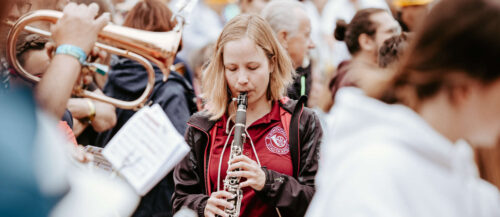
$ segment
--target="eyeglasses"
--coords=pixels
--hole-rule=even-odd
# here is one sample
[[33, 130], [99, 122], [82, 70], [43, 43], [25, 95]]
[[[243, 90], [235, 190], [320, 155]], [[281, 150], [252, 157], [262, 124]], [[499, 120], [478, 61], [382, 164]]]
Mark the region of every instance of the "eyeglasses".
[[32, 4], [30, 2], [26, 1], [17, 1], [16, 4], [16, 6], [18, 10], [21, 14], [24, 14], [30, 11], [32, 6]]

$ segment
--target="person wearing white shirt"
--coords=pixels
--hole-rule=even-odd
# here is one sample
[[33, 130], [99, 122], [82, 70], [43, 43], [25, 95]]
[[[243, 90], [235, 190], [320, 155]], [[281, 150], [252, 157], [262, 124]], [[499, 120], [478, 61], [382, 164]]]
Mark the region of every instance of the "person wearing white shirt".
[[478, 177], [470, 144], [476, 147], [492, 147], [500, 137], [500, 63], [497, 58], [500, 54], [500, 2], [488, 0], [442, 0], [430, 13], [402, 61], [402, 65], [396, 73], [376, 82], [379, 88], [369, 89], [344, 88], [340, 90], [327, 121], [328, 136], [322, 146], [319, 169], [316, 178], [316, 193], [305, 216], [337, 216], [374, 217], [383, 216], [406, 217], [500, 217], [500, 195], [498, 189]]

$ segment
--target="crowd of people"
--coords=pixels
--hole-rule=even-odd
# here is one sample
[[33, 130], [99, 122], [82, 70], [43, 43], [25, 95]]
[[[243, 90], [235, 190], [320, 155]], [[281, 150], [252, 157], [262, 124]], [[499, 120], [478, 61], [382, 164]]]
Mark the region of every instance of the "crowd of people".
[[[0, 216], [67, 216], [73, 209], [77, 216], [123, 216], [146, 217], [172, 216], [229, 217], [229, 210], [238, 210], [237, 216], [309, 216], [433, 216], [500, 217], [500, 19], [500, 2], [496, 0], [242, 0], [235, 2], [224, 0], [205, 0], [194, 3], [191, 13], [177, 13], [180, 0], [4, 0], [0, 4], [0, 148]], [[144, 196], [128, 192], [112, 198], [113, 193], [129, 186], [120, 184], [110, 184], [90, 175], [75, 173], [73, 163], [88, 164], [95, 158], [85, 147], [105, 147], [138, 111], [100, 100], [81, 96], [82, 90], [124, 101], [132, 101], [142, 96], [151, 78], [147, 67], [128, 56], [117, 56], [95, 46], [107, 25], [121, 26], [147, 33], [162, 33], [182, 30], [182, 40], [170, 41], [175, 49], [166, 57], [151, 62], [154, 73], [153, 89], [142, 106], [159, 105], [177, 132], [183, 136], [191, 151]], [[35, 22], [28, 25], [51, 32], [50, 37], [28, 32], [21, 33], [13, 44], [7, 37], [12, 23], [24, 15], [42, 9], [60, 11], [62, 16], [53, 23]], [[245, 95], [244, 135], [235, 135], [234, 129], [241, 126], [236, 116], [243, 111], [237, 106], [240, 95]], [[235, 178], [242, 195], [238, 198], [226, 188], [226, 176]], [[92, 190], [74, 186], [78, 179], [90, 179], [100, 183], [98, 188]], [[17, 67], [16, 62], [39, 81], [28, 80]], [[242, 137], [241, 152], [235, 150], [236, 137]], [[15, 50], [14, 57], [8, 55], [8, 50]]]

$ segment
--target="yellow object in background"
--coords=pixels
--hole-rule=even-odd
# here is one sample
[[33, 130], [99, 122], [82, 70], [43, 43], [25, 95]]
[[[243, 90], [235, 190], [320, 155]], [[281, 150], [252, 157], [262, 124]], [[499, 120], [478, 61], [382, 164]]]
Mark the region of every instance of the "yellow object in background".
[[238, 1], [236, 0], [204, 0], [205, 3], [209, 5], [218, 5], [222, 4], [224, 5], [228, 4], [235, 3]]
[[430, 3], [434, 1], [432, 0], [394, 0], [394, 5], [401, 7], [414, 6], [425, 5]]

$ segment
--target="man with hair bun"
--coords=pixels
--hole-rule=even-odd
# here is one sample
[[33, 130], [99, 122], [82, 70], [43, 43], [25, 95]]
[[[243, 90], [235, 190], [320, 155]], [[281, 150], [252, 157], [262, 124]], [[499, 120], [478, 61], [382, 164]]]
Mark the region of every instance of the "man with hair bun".
[[383, 9], [373, 8], [369, 8], [358, 11], [350, 23], [348, 24], [343, 20], [338, 20], [334, 35], [337, 40], [345, 42], [352, 57], [351, 60], [342, 62], [338, 68], [336, 77], [333, 78], [330, 84], [333, 94], [334, 99], [335, 94], [339, 88], [346, 86], [356, 86], [356, 82], [364, 76], [361, 74], [378, 67], [378, 53], [385, 40], [400, 33], [400, 26], [389, 13], [389, 12]]

